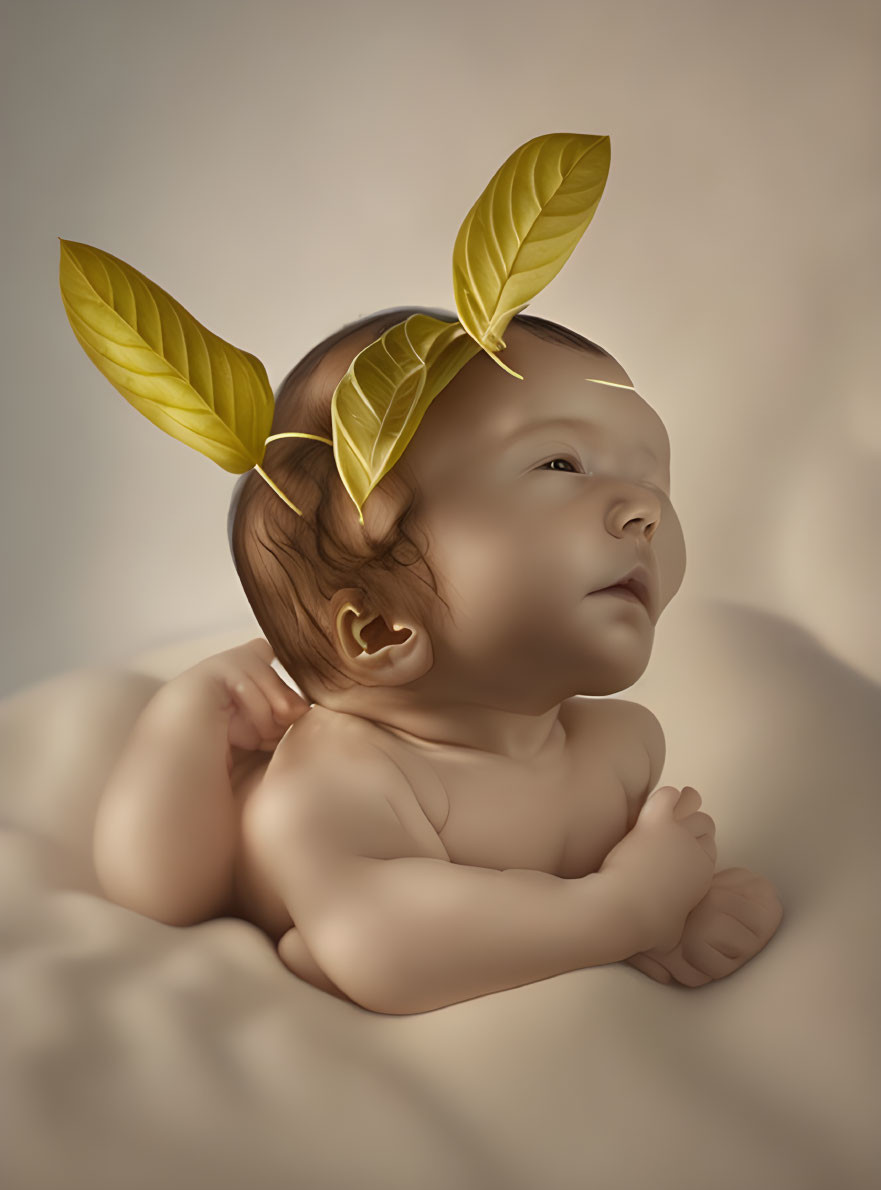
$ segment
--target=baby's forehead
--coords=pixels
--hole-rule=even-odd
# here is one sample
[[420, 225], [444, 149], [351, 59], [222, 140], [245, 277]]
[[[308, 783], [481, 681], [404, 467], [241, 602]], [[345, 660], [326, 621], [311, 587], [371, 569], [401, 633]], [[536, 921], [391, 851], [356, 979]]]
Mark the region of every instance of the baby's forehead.
[[[553, 400], [549, 391], [554, 382], [549, 380], [548, 400], [540, 405], [509, 405], [492, 411], [487, 404], [478, 410], [468, 433], [468, 440], [486, 450], [504, 452], [512, 442], [528, 440], [530, 436], [547, 431], [563, 435], [573, 433], [580, 439], [587, 437], [598, 445], [635, 444], [644, 443], [651, 446], [655, 454], [669, 452], [666, 428], [657, 414], [639, 394], [622, 386], [615, 392], [611, 385], [598, 391], [584, 391], [571, 400], [571, 390], [564, 387], [559, 390], [560, 402]], [[584, 384], [605, 384], [599, 380], [585, 377]]]
[[612, 356], [575, 346], [544, 340], [518, 326], [516, 336], [507, 331], [507, 348], [499, 358], [524, 378], [513, 377], [486, 356], [474, 359], [438, 397], [424, 419], [425, 431], [414, 444], [422, 455], [452, 446], [470, 454], [469, 448], [495, 452], [506, 450], [512, 440], [546, 428], [573, 431], [610, 444], [644, 445], [658, 456], [669, 456], [669, 441], [662, 419], [635, 388], [622, 366]]

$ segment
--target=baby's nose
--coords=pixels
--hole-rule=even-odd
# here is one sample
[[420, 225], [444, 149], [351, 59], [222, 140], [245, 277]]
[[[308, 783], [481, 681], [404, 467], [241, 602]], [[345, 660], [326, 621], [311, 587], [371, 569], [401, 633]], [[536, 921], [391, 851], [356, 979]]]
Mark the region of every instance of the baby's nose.
[[627, 533], [638, 536], [643, 536], [650, 542], [660, 522], [661, 506], [658, 497], [650, 491], [637, 485], [628, 485], [626, 495], [620, 492], [612, 499], [607, 517], [607, 525], [609, 532], [616, 536], [620, 537]]

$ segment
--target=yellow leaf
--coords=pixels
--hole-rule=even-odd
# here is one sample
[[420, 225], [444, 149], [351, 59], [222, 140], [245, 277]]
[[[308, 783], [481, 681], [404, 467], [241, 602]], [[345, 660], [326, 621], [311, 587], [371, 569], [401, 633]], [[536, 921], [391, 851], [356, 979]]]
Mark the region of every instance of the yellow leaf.
[[610, 137], [584, 134], [555, 133], [538, 136], [516, 149], [495, 174], [462, 223], [455, 242], [453, 254], [453, 282], [456, 308], [461, 322], [470, 336], [505, 370], [519, 379], [523, 378], [493, 354], [505, 346], [502, 336], [510, 321], [555, 277], [571, 254], [596, 211], [610, 168]]
[[162, 430], [200, 452], [229, 472], [241, 473], [261, 463], [273, 420], [274, 397], [262, 362], [211, 333], [165, 291], [128, 264], [100, 249], [61, 239], [60, 282], [62, 298], [73, 332], [91, 360], [107, 379], [141, 413]]
[[451, 323], [418, 313], [392, 327], [357, 355], [334, 392], [331, 408], [335, 459], [344, 484], [358, 509], [359, 519], [363, 525], [362, 507], [368, 495], [395, 464], [415, 432], [432, 400], [480, 349], [458, 322]]

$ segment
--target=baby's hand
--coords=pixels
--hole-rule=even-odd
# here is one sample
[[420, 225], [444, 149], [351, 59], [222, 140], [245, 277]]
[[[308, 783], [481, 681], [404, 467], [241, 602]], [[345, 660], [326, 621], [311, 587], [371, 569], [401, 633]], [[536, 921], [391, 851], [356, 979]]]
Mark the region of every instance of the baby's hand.
[[205, 659], [173, 680], [173, 684], [197, 692], [199, 699], [228, 717], [228, 749], [272, 751], [293, 722], [308, 711], [310, 705], [287, 685], [270, 664], [274, 656], [272, 648], [264, 638], [255, 638], [247, 643]]
[[670, 949], [679, 941], [688, 914], [706, 893], [711, 883], [716, 859], [715, 824], [710, 816], [697, 811], [702, 802], [699, 793], [690, 786], [681, 791], [669, 785], [655, 791], [646, 799], [634, 827], [609, 853], [599, 871], [614, 873], [620, 886], [633, 901], [649, 942], [643, 949]]
[[776, 931], [782, 919], [783, 911], [776, 889], [766, 878], [742, 868], [732, 868], [716, 873], [708, 893], [688, 916], [681, 939], [670, 951], [653, 950], [630, 957], [626, 962], [661, 983], [676, 982], [694, 988], [729, 975], [742, 966], [765, 946]]

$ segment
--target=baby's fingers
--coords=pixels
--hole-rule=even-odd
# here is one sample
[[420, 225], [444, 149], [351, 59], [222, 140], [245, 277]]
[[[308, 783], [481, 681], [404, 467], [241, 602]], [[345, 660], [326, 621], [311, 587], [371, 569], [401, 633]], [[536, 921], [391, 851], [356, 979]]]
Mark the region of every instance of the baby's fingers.
[[724, 912], [715, 900], [711, 906], [699, 906], [695, 912], [695, 922], [688, 921], [681, 943], [682, 954], [687, 961], [713, 979], [723, 978], [734, 971], [761, 948], [767, 936], [744, 920], [738, 907], [732, 907], [734, 912]]
[[268, 702], [278, 723], [288, 727], [309, 709], [309, 704], [287, 684], [270, 664], [253, 657], [243, 664], [243, 673], [250, 677]]
[[650, 818], [661, 816], [673, 813], [681, 797], [681, 792], [674, 786], [660, 786], [650, 793], [644, 802], [640, 813]]
[[237, 678], [232, 691], [235, 705], [231, 715], [229, 729], [229, 741], [232, 746], [252, 750], [262, 747], [273, 747], [283, 734], [283, 729], [273, 714], [273, 709], [265, 693], [250, 675], [243, 673]]
[[714, 861], [717, 857], [717, 850], [715, 840], [715, 822], [709, 815], [703, 812], [696, 812], [681, 820], [680, 824], [690, 831], [708, 854]]
[[687, 786], [683, 787], [679, 798], [674, 808], [674, 818], [681, 819], [693, 813], [699, 809], [702, 804], [702, 797], [694, 787]]
[[743, 869], [727, 869], [715, 875], [711, 895], [714, 907], [741, 922], [757, 935], [767, 938], [778, 928], [783, 916], [783, 908], [777, 891], [767, 879]]
[[692, 787], [683, 787], [681, 791], [674, 786], [666, 785], [658, 788], [650, 794], [645, 804], [645, 808], [651, 804], [654, 808], [652, 813], [670, 812], [675, 819], [679, 820], [699, 809], [702, 803], [700, 794]]
[[249, 641], [244, 645], [238, 648], [246, 653], [249, 653], [270, 664], [274, 657], [274, 650], [270, 643], [263, 637], [257, 637]]
[[259, 683], [260, 687], [270, 704], [277, 722], [287, 728], [309, 710], [309, 704], [280, 677], [274, 670], [270, 669], [268, 674], [262, 675]]

